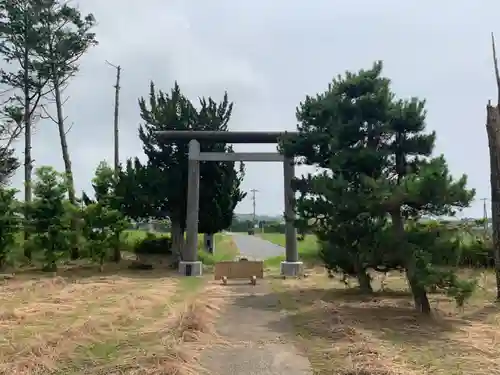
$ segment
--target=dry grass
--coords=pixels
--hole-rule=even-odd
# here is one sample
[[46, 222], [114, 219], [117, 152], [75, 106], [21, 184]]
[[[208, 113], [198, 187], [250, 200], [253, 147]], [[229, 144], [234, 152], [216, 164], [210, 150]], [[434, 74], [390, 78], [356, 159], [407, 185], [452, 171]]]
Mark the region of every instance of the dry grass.
[[12, 375], [45, 374], [110, 374], [145, 375], [198, 374], [202, 371], [197, 367], [194, 353], [184, 344], [199, 340], [202, 335], [210, 335], [212, 331], [210, 320], [216, 311], [208, 304], [195, 300], [203, 280], [198, 279], [167, 277], [164, 269], [161, 278], [159, 273], [131, 273], [122, 275], [92, 276], [86, 272], [85, 278], [66, 278], [59, 276], [52, 278], [33, 279], [17, 277], [0, 285], [0, 374]]
[[483, 375], [500, 374], [500, 306], [493, 305], [495, 281], [492, 274], [475, 275], [480, 279], [480, 289], [463, 309], [457, 308], [454, 301], [440, 294], [430, 295], [435, 310], [432, 317], [424, 317], [413, 311], [411, 297], [408, 293], [405, 280], [399, 273], [392, 274], [385, 280], [384, 290], [380, 292], [381, 282], [380, 277], [374, 281], [374, 287], [380, 291], [371, 296], [362, 296], [354, 289], [349, 289], [339, 281], [328, 279], [323, 270], [315, 270], [307, 279], [297, 280], [275, 281], [274, 285], [282, 303], [291, 316], [296, 327], [299, 340], [310, 359], [316, 374], [369, 375], [437, 374], [442, 375]]

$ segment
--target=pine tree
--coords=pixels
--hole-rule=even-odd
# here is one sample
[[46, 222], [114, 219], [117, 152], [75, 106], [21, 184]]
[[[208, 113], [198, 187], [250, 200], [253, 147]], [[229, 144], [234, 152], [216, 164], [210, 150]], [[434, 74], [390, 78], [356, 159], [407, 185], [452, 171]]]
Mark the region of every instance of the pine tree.
[[[169, 217], [172, 224], [172, 238], [174, 250], [180, 251], [183, 247], [186, 218], [188, 171], [188, 141], [165, 141], [158, 137], [154, 132], [165, 130], [227, 130], [232, 110], [232, 106], [226, 94], [221, 103], [217, 103], [210, 98], [200, 100], [201, 109], [197, 110], [187, 97], [183, 95], [177, 82], [169, 94], [155, 90], [154, 84], [151, 83], [148, 103], [142, 97], [139, 102], [144, 123], [139, 130], [139, 136], [143, 144], [143, 149], [148, 158], [145, 171], [159, 177], [157, 183], [149, 188], [154, 190], [147, 195], [155, 208], [148, 213], [157, 218]], [[200, 165], [200, 230], [211, 233], [230, 227], [233, 209], [243, 196], [239, 188], [242, 176], [234, 170], [234, 163], [220, 162], [207, 162]], [[201, 143], [201, 151], [232, 151], [226, 144]]]
[[36, 172], [37, 179], [34, 184], [34, 198], [31, 203], [27, 203], [30, 220], [28, 228], [31, 230], [31, 237], [36, 247], [44, 252], [44, 270], [54, 272], [57, 270], [57, 262], [64, 254], [69, 245], [68, 239], [72, 238], [71, 227], [71, 222], [74, 214], [73, 207], [67, 204], [66, 196], [68, 188], [64, 175], [57, 172], [51, 167], [45, 166], [37, 169]]
[[[376, 267], [374, 260], [382, 266], [389, 259], [391, 265], [404, 267], [414, 297], [416, 309], [424, 313], [430, 313], [430, 306], [425, 289], [433, 283], [455, 290], [469, 290], [471, 286], [460, 282], [456, 277], [439, 271], [430, 264], [428, 251], [419, 244], [411, 242], [405, 227], [406, 219], [418, 220], [422, 215], [453, 215], [455, 210], [468, 206], [474, 196], [474, 191], [466, 189], [467, 177], [463, 176], [457, 180], [453, 179], [442, 156], [431, 158], [435, 137], [435, 133], [425, 133], [425, 116], [424, 103], [416, 99], [405, 101], [396, 99], [390, 88], [390, 81], [382, 76], [382, 62], [376, 62], [371, 69], [353, 73], [348, 72], [343, 76], [333, 80], [327, 91], [312, 98], [308, 96], [297, 112], [299, 137], [283, 141], [283, 152], [298, 155], [305, 163], [328, 169], [322, 178], [303, 179], [295, 188], [310, 194], [299, 207], [299, 214], [305, 219], [316, 212], [323, 222], [339, 223], [343, 220], [341, 227], [344, 242], [355, 244], [362, 238], [369, 238], [377, 223], [389, 218], [391, 222], [392, 238], [391, 254], [367, 254], [367, 246], [351, 246], [351, 253], [372, 267]], [[325, 229], [323, 235], [334, 239], [339, 233], [333, 225]], [[363, 223], [358, 230], [353, 226], [356, 222]], [[371, 221], [360, 220], [368, 215]], [[311, 207], [311, 201], [315, 203], [316, 207]]]
[[[11, 140], [18, 137], [24, 130], [24, 141], [25, 145], [24, 156], [24, 200], [29, 203], [32, 199], [32, 162], [31, 151], [32, 125], [37, 115], [37, 111], [48, 93], [47, 87], [49, 79], [43, 66], [41, 56], [42, 49], [40, 47], [44, 41], [41, 32], [40, 12], [43, 5], [40, 1], [22, 0], [13, 1], [7, 0], [0, 0], [0, 53], [7, 64], [0, 72], [0, 82], [8, 87], [12, 88], [13, 92], [4, 109], [5, 114], [14, 124]], [[31, 260], [31, 251], [29, 245], [28, 231], [24, 231], [25, 244], [24, 255]]]

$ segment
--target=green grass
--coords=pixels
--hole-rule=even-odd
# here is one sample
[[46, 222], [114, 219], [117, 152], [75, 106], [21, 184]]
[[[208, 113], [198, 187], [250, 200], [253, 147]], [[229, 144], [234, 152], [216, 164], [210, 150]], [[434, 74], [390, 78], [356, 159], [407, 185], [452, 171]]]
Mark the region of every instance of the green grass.
[[232, 236], [223, 234], [218, 232], [215, 236], [215, 249], [214, 254], [210, 254], [203, 250], [203, 235], [199, 235], [198, 239], [198, 257], [201, 262], [205, 265], [212, 265], [220, 261], [233, 260], [239, 253], [239, 252], [233, 240]]
[[[124, 245], [129, 246], [132, 248], [137, 242], [142, 240], [146, 238], [148, 232], [143, 230], [125, 230], [122, 234], [121, 238]], [[154, 232], [155, 236], [158, 237], [165, 237], [170, 235], [171, 234], [167, 233]]]
[[[203, 249], [203, 234], [198, 234], [198, 258], [206, 265], [212, 265], [219, 261], [230, 260], [234, 259], [239, 253], [230, 235], [226, 235], [218, 232], [215, 236], [215, 245], [216, 249], [213, 255], [208, 253]], [[124, 233], [124, 242], [132, 248], [135, 243], [145, 238], [147, 234], [147, 231], [135, 230], [129, 230]], [[169, 233], [157, 233], [157, 237], [165, 236], [169, 236]]]
[[[313, 266], [323, 264], [319, 258], [317, 241], [315, 235], [307, 235], [303, 241], [298, 241], [299, 259], [309, 265]], [[285, 247], [285, 235], [278, 233], [256, 233], [256, 235], [277, 245]], [[269, 258], [265, 261], [265, 265], [270, 268], [279, 267], [280, 263], [285, 260], [285, 255], [274, 257]], [[464, 232], [460, 234], [460, 240], [465, 247], [472, 244], [474, 237], [469, 233]]]
[[[212, 265], [219, 261], [229, 260], [233, 260], [239, 253], [231, 236], [218, 232], [215, 236], [216, 249], [214, 254], [207, 253], [203, 248], [203, 234], [199, 234], [198, 239], [198, 256], [204, 265]], [[148, 232], [143, 230], [125, 230], [121, 237], [121, 246], [122, 252], [129, 253], [133, 253], [135, 244], [140, 241], [146, 238]], [[26, 264], [26, 260], [23, 253], [22, 244], [22, 238], [20, 233], [19, 241], [11, 253], [9, 259], [9, 264], [15, 269]], [[33, 257], [33, 264], [37, 265], [43, 263], [44, 256], [42, 252], [38, 251], [34, 251], [32, 255]], [[154, 234], [158, 237], [169, 236], [169, 233], [157, 233]]]
[[[320, 263], [318, 255], [318, 248], [315, 235], [307, 235], [303, 241], [297, 241], [299, 255], [299, 259], [304, 262], [310, 264], [314, 265]], [[258, 234], [258, 236], [277, 245], [285, 247], [285, 235], [277, 233], [261, 233], [263, 234]], [[279, 267], [280, 263], [286, 259], [284, 253], [282, 256], [272, 257], [265, 260], [265, 265], [270, 268]]]

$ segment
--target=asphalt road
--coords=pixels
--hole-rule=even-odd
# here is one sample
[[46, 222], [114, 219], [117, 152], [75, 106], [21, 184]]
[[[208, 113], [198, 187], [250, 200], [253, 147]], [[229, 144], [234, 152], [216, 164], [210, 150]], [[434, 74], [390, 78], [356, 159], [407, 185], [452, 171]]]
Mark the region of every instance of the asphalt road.
[[268, 258], [278, 256], [285, 255], [285, 248], [274, 244], [268, 241], [262, 239], [256, 236], [251, 235], [230, 233], [233, 237], [234, 241], [240, 252], [241, 256], [250, 258], [248, 260], [264, 260]]

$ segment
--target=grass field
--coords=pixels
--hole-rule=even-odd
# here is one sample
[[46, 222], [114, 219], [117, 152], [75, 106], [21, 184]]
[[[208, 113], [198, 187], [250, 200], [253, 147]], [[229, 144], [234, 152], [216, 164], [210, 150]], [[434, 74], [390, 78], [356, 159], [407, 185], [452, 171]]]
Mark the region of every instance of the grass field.
[[[203, 235], [199, 235], [198, 248], [198, 256], [204, 265], [210, 266], [218, 261], [234, 259], [239, 253], [231, 237], [222, 233], [215, 234], [216, 250], [214, 254], [210, 254], [203, 249]], [[10, 257], [10, 266], [4, 271], [12, 271], [21, 268], [27, 268], [32, 269], [34, 265], [36, 267], [43, 263], [43, 253], [34, 251], [33, 256], [33, 261], [29, 265], [23, 254], [21, 236], [18, 244]], [[122, 254], [127, 258], [134, 254], [134, 245], [138, 242], [146, 238], [148, 232], [140, 230], [127, 230], [122, 235], [121, 241], [122, 243]], [[77, 262], [80, 264], [88, 264], [89, 260], [84, 259]], [[159, 237], [169, 235], [161, 233], [154, 233]]]
[[[215, 236], [215, 250], [214, 254], [207, 253], [203, 248], [203, 234], [198, 235], [198, 256], [204, 265], [213, 265], [216, 261], [231, 260], [238, 255], [238, 250], [230, 236], [222, 233], [217, 233]], [[139, 230], [127, 230], [123, 235], [123, 242], [126, 243], [131, 250], [135, 243], [145, 238], [147, 234], [147, 232]], [[158, 236], [167, 235], [169, 234], [166, 234], [157, 233]]]
[[362, 296], [354, 289], [349, 289], [339, 280], [328, 279], [323, 269], [316, 268], [307, 279], [273, 280], [273, 288], [278, 295], [282, 306], [289, 314], [296, 329], [298, 343], [308, 355], [316, 374], [371, 375], [405, 375], [409, 374], [456, 375], [483, 375], [500, 374], [500, 306], [493, 304], [494, 298], [495, 279], [492, 273], [475, 274], [479, 279], [481, 288], [463, 309], [459, 309], [451, 299], [439, 294], [431, 294], [432, 303], [436, 310], [431, 317], [423, 317], [412, 309], [412, 300], [403, 277], [398, 273], [392, 274], [386, 279], [384, 290], [380, 291], [381, 282], [379, 278], [374, 281], [374, 286], [380, 290], [373, 296]]
[[[299, 346], [307, 353], [316, 374], [369, 375], [414, 375], [421, 374], [444, 375], [477, 375], [500, 374], [500, 305], [494, 304], [496, 283], [492, 271], [463, 270], [461, 276], [478, 279], [479, 287], [463, 309], [456, 307], [455, 301], [443, 294], [430, 294], [430, 300], [434, 309], [432, 317], [425, 317], [414, 311], [412, 299], [404, 275], [397, 272], [389, 274], [385, 279], [378, 273], [373, 273], [375, 294], [370, 296], [360, 295], [358, 289], [346, 287], [339, 276], [334, 279], [328, 278], [325, 269], [318, 265], [317, 246], [315, 236], [307, 236], [304, 241], [298, 242], [300, 259], [309, 265], [308, 278], [302, 279], [272, 280], [272, 286], [280, 301], [280, 307], [287, 311], [295, 327]], [[281, 234], [260, 234], [262, 238], [281, 246], [285, 245], [285, 237]], [[283, 257], [267, 259], [266, 265], [272, 269], [282, 261]]]
[[[212, 278], [210, 274], [200, 278], [180, 278], [176, 271], [160, 267], [146, 271], [128, 269], [131, 260], [124, 259], [120, 264], [109, 263], [101, 273], [95, 265], [62, 265], [55, 276], [31, 269], [17, 270], [14, 276], [0, 279], [0, 374], [19, 375], [84, 375], [88, 374], [181, 375], [200, 374], [195, 357], [197, 345], [203, 346], [214, 339], [211, 326], [219, 301], [215, 305], [207, 299], [207, 280]], [[236, 248], [230, 236], [219, 235], [215, 256], [203, 254], [203, 261], [208, 264], [220, 259], [231, 259], [236, 253]], [[127, 241], [135, 241], [146, 234], [141, 233], [129, 233]]]
[[209, 325], [206, 305], [200, 304], [205, 278], [178, 278], [174, 273], [168, 274], [163, 270], [142, 273], [135, 271], [104, 275], [74, 270], [65, 276], [35, 278], [18, 276], [14, 279], [4, 281], [0, 289], [0, 373], [13, 375], [50, 374], [72, 375], [85, 374], [197, 374], [197, 370], [187, 371], [196, 364], [184, 342], [196, 341], [199, 334], [209, 330], [204, 326]]
[[[200, 278], [179, 278], [176, 271], [159, 267], [151, 271], [132, 271], [127, 268], [129, 262], [126, 258], [122, 263], [106, 265], [105, 272], [99, 273], [95, 265], [61, 267], [56, 276], [28, 270], [18, 273], [12, 278], [0, 279], [0, 375], [105, 375], [191, 375], [203, 373], [196, 360], [200, 349], [217, 341], [212, 325], [218, 309], [228, 299], [209, 300], [214, 294], [227, 290], [216, 285], [216, 293], [206, 284], [211, 275]], [[373, 288], [378, 291], [369, 296], [359, 294], [357, 289], [348, 287], [337, 278], [328, 278], [324, 268], [312, 266], [316, 258], [314, 237], [306, 237], [299, 245], [300, 256], [309, 266], [307, 278], [286, 280], [269, 278], [272, 291], [279, 299], [279, 310], [290, 317], [296, 336], [291, 338], [309, 358], [316, 375], [418, 375], [500, 375], [500, 306], [494, 304], [495, 277], [491, 272], [463, 271], [465, 276], [478, 278], [479, 288], [464, 308], [457, 308], [453, 300], [441, 294], [431, 294], [433, 317], [424, 317], [414, 311], [404, 277], [396, 271], [383, 280], [380, 274], [374, 274]], [[216, 254], [211, 256], [201, 252], [205, 264], [234, 257], [238, 253], [231, 237], [221, 234], [216, 237]], [[284, 246], [282, 234], [264, 234], [263, 238]], [[146, 234], [134, 231], [127, 234], [125, 240], [132, 244]], [[271, 266], [282, 261], [280, 257], [267, 261]]]
[[[306, 263], [306, 264], [313, 265], [318, 263], [318, 249], [316, 241], [316, 237], [313, 235], [306, 235], [303, 241], [297, 241], [299, 256], [300, 260]], [[285, 247], [285, 238], [284, 234], [274, 233], [263, 233], [258, 235], [260, 237], [277, 245]], [[266, 267], [279, 267], [280, 263], [286, 259], [284, 254], [281, 256], [269, 258], [265, 261]]]

